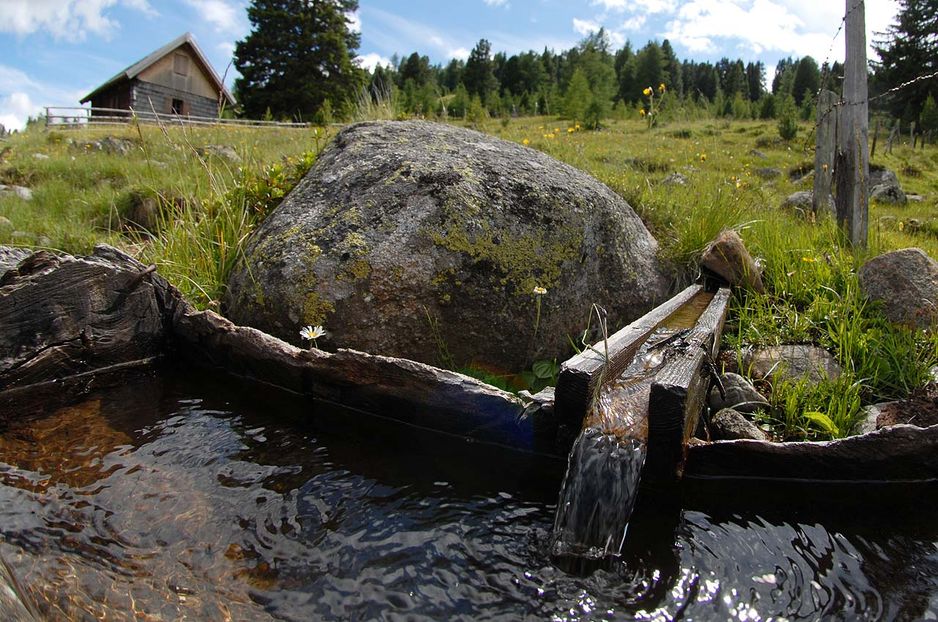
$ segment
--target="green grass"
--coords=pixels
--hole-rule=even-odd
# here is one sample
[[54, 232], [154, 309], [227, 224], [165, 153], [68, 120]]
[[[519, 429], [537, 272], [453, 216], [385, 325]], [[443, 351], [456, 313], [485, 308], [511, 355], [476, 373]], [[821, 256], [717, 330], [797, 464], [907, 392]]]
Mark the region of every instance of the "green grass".
[[[778, 141], [775, 121], [688, 120], [648, 128], [637, 118], [612, 120], [602, 131], [586, 131], [555, 117], [479, 121], [480, 130], [538, 149], [593, 175], [629, 201], [660, 242], [660, 256], [673, 266], [675, 291], [697, 277], [697, 261], [708, 242], [723, 228], [735, 228], [765, 267], [766, 295], [735, 292], [724, 336], [724, 348], [737, 351], [745, 346], [811, 342], [831, 350], [846, 370], [838, 381], [811, 386], [799, 381], [769, 384], [773, 409], [762, 418], [779, 438], [827, 438], [850, 433], [862, 404], [903, 397], [927, 382], [929, 368], [938, 363], [938, 331], [915, 331], [891, 325], [859, 292], [856, 271], [866, 258], [888, 250], [916, 246], [938, 258], [938, 147], [915, 151], [900, 143], [891, 154], [877, 154], [874, 161], [896, 171], [905, 190], [925, 199], [904, 207], [871, 205], [870, 250], [856, 254], [845, 246], [836, 224], [829, 217], [813, 222], [779, 207], [789, 193], [811, 187], [790, 180], [788, 172], [813, 160], [810, 128], [802, 125], [795, 141]], [[52, 248], [84, 254], [98, 241], [116, 245], [153, 264], [200, 307], [212, 306], [220, 299], [229, 270], [238, 257], [245, 238], [311, 164], [329, 137], [322, 131], [237, 128], [194, 129], [132, 127], [48, 132], [36, 127], [0, 143], [0, 181], [33, 187], [35, 200], [0, 199], [0, 214], [13, 223], [13, 230], [0, 228], [0, 243]], [[157, 197], [162, 207], [158, 225], [148, 232], [123, 226], [130, 205], [138, 195]], [[129, 158], [76, 148], [68, 140], [85, 141], [107, 135], [129, 138], [137, 145]], [[196, 147], [209, 144], [231, 145], [242, 158], [241, 164], [197, 156]], [[675, 171], [687, 176], [688, 186], [663, 185], [662, 180]], [[783, 175], [765, 181], [753, 171], [765, 167], [779, 168]]]

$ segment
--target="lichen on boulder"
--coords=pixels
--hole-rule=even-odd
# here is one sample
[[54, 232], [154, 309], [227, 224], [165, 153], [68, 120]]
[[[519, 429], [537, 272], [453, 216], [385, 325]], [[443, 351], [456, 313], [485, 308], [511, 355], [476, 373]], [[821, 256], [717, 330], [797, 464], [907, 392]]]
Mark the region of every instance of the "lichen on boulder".
[[[346, 347], [440, 364], [476, 363], [518, 371], [536, 359], [566, 356], [570, 339], [584, 330], [593, 302], [608, 309], [610, 329], [643, 314], [666, 294], [668, 283], [656, 257], [657, 243], [624, 199], [593, 178], [538, 151], [476, 132], [447, 125], [413, 121], [354, 124], [340, 133], [301, 182], [247, 241], [244, 257], [231, 275], [223, 309], [230, 318], [297, 344], [301, 325], [324, 324], [330, 335], [319, 346]], [[535, 287], [548, 291], [536, 296]]]

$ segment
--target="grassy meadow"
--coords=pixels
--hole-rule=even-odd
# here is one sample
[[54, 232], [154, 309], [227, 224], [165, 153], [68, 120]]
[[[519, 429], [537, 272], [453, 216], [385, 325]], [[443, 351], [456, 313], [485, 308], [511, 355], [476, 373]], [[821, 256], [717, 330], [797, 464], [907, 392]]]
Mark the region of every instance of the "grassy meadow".
[[[904, 207], [871, 205], [869, 250], [855, 253], [844, 245], [836, 225], [827, 217], [815, 222], [798, 213], [781, 209], [783, 199], [796, 190], [810, 190], [811, 181], [793, 181], [788, 172], [813, 163], [813, 136], [807, 124], [790, 143], [781, 141], [774, 121], [686, 120], [649, 128], [641, 119], [609, 121], [601, 131], [588, 131], [561, 119], [541, 117], [482, 121], [477, 129], [545, 152], [595, 176], [629, 201], [657, 237], [662, 257], [674, 266], [675, 291], [697, 277], [696, 262], [707, 243], [723, 228], [735, 228], [765, 267], [766, 296], [736, 292], [723, 346], [734, 352], [750, 344], [813, 343], [831, 349], [846, 371], [839, 380], [817, 386], [789, 383], [761, 387], [771, 394], [773, 410], [760, 421], [779, 439], [838, 437], [850, 433], [864, 404], [907, 396], [928, 381], [929, 368], [938, 363], [938, 332], [909, 331], [889, 324], [858, 292], [856, 270], [867, 257], [915, 245], [938, 259], [938, 145], [915, 151], [905, 144], [895, 145], [892, 154], [882, 154], [882, 139], [873, 162], [896, 172], [905, 191], [923, 198]], [[0, 244], [86, 253], [99, 241], [121, 247], [145, 262], [152, 262], [200, 308], [217, 305], [228, 272], [246, 236], [310, 166], [335, 129], [161, 128], [153, 126], [60, 130], [35, 126], [0, 142], [0, 183], [32, 187], [35, 197], [29, 202], [13, 197], [0, 197]], [[147, 196], [163, 206], [158, 222], [148, 231], [127, 222]], [[132, 155], [111, 154], [82, 145], [107, 135], [133, 141]], [[209, 144], [231, 145], [240, 156], [240, 164], [214, 155], [199, 155], [198, 148]], [[686, 176], [686, 186], [661, 183], [672, 172]]]

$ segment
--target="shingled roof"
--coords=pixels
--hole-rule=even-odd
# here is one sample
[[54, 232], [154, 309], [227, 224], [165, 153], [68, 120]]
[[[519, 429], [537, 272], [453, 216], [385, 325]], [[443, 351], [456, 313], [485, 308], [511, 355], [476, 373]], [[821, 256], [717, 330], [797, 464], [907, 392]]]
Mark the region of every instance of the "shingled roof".
[[94, 96], [118, 83], [134, 79], [142, 72], [162, 58], [183, 45], [189, 44], [199, 61], [203, 65], [206, 74], [213, 82], [217, 89], [222, 92], [230, 105], [234, 105], [236, 102], [215, 71], [195, 41], [194, 37], [189, 31], [170, 42], [118, 73], [80, 100], [82, 104], [91, 100]]

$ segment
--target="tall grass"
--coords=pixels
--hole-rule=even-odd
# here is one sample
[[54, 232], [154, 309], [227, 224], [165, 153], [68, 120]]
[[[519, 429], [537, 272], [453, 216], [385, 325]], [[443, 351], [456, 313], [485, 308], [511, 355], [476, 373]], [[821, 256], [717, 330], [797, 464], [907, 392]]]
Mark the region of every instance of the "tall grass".
[[[784, 173], [814, 159], [801, 143], [777, 143], [774, 124], [705, 119], [661, 124], [650, 130], [629, 110], [620, 110], [621, 119], [609, 121], [602, 131], [585, 131], [558, 118], [479, 120], [479, 129], [545, 152], [598, 178], [628, 201], [660, 242], [660, 256], [673, 267], [678, 287], [695, 277], [698, 258], [705, 247], [723, 228], [735, 228], [764, 266], [765, 295], [735, 292], [722, 346], [734, 352], [751, 345], [810, 343], [829, 349], [845, 369], [839, 380], [812, 386], [802, 382], [771, 382], [772, 411], [765, 416], [782, 438], [822, 438], [849, 433], [862, 404], [905, 396], [928, 381], [930, 367], [938, 363], [938, 331], [916, 331], [892, 325], [861, 294], [855, 273], [869, 255], [916, 245], [937, 258], [938, 149], [921, 152], [897, 145], [893, 154], [878, 154], [876, 160], [897, 172], [906, 190], [922, 194], [925, 200], [902, 207], [872, 205], [870, 252], [852, 252], [829, 217], [813, 222], [779, 208], [784, 196], [804, 188]], [[0, 199], [0, 215], [12, 221], [12, 229], [0, 227], [0, 243], [50, 247], [82, 254], [100, 240], [117, 245], [154, 264], [198, 306], [211, 306], [220, 299], [229, 270], [237, 262], [246, 237], [306, 171], [330, 136], [321, 129], [130, 127], [47, 132], [35, 127], [0, 144], [0, 181], [33, 187], [35, 200]], [[355, 117], [360, 120], [395, 119], [401, 115], [395, 92], [362, 92]], [[159, 222], [149, 231], [127, 229], [125, 212], [139, 194], [159, 198]], [[109, 135], [127, 139], [135, 144], [130, 156], [122, 156], [86, 149], [77, 145]], [[198, 154], [198, 146], [228, 144], [241, 156], [240, 164]], [[767, 166], [780, 169], [783, 175], [763, 181], [754, 171]], [[687, 186], [663, 183], [674, 172], [687, 177]]]

